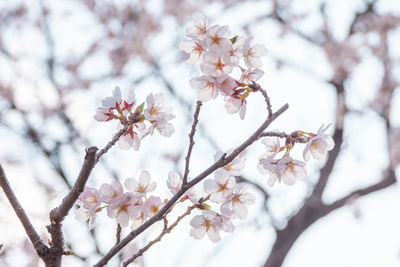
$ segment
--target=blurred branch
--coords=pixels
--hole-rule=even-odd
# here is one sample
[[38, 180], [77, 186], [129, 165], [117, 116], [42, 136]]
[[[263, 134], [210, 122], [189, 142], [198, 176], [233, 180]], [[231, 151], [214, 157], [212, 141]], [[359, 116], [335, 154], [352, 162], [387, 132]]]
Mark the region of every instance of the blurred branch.
[[2, 188], [12, 207], [24, 228], [26, 233], [30, 240], [38, 255], [38, 256], [42, 258], [48, 254], [49, 249], [41, 239], [37, 232], [30, 221], [23, 208], [19, 202], [8, 182], [8, 181], [5, 173], [0, 163], [0, 185]]

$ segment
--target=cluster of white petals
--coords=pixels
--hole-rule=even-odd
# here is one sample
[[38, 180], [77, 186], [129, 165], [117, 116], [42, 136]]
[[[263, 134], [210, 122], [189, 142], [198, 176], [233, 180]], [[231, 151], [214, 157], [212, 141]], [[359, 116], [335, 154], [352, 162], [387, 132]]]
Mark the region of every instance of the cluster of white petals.
[[[297, 179], [304, 179], [307, 175], [306, 166], [305, 162], [294, 159], [289, 156], [290, 151], [292, 148], [293, 144], [287, 145], [282, 148], [278, 137], [265, 138], [262, 142], [266, 147], [266, 152], [261, 156], [257, 167], [260, 173], [269, 175], [268, 185], [272, 186], [277, 181], [282, 182], [288, 185], [291, 185], [295, 183]], [[303, 151], [303, 155], [304, 161], [308, 161], [312, 155], [313, 159], [324, 160], [328, 151], [332, 150], [334, 146], [334, 142], [331, 136], [324, 133], [329, 126], [325, 127], [322, 125], [316, 134], [311, 133], [297, 132], [299, 142], [306, 143], [306, 145]], [[282, 158], [275, 158], [279, 153], [284, 151], [286, 150]]]
[[[228, 113], [239, 113], [241, 119], [244, 119], [246, 108], [246, 98], [252, 90], [249, 85], [261, 78], [264, 73], [260, 68], [262, 64], [260, 57], [266, 55], [266, 50], [265, 46], [259, 44], [253, 45], [251, 42], [252, 38], [244, 38], [236, 36], [232, 36], [228, 26], [210, 25], [209, 20], [202, 13], [198, 12], [192, 15], [193, 20], [193, 24], [187, 28], [186, 34], [191, 39], [183, 40], [178, 47], [183, 51], [188, 54], [188, 58], [187, 62], [193, 64], [199, 62], [203, 76], [194, 78], [190, 81], [191, 87], [198, 90], [198, 99], [201, 101], [207, 101], [211, 99], [215, 99], [220, 92], [223, 96], [226, 103], [225, 107]], [[235, 67], [239, 67], [242, 73], [240, 79], [235, 79], [229, 75]], [[240, 66], [242, 59], [245, 66]]]
[[143, 170], [140, 174], [138, 180], [131, 178], [126, 178], [125, 183], [126, 192], [121, 184], [117, 179], [109, 184], [105, 183], [101, 185], [99, 190], [86, 186], [83, 193], [78, 197], [81, 204], [80, 208], [76, 212], [76, 218], [81, 221], [89, 220], [89, 229], [94, 228], [96, 213], [106, 208], [108, 217], [115, 219], [121, 227], [125, 227], [129, 225], [137, 227], [160, 210], [164, 204], [160, 197], [147, 195], [156, 189], [156, 182], [151, 182], [151, 177], [149, 172]]
[[137, 106], [135, 95], [133, 90], [125, 90], [123, 98], [121, 95], [121, 91], [119, 87], [116, 87], [113, 92], [113, 95], [102, 100], [102, 107], [98, 108], [94, 117], [98, 121], [103, 122], [113, 120], [118, 120], [119, 122], [117, 128], [120, 130], [129, 125], [125, 133], [120, 137], [119, 142], [120, 148], [126, 150], [132, 148], [135, 150], [139, 150], [141, 140], [146, 136], [154, 133], [154, 128], [162, 135], [168, 137], [174, 133], [174, 127], [169, 121], [174, 118], [171, 107], [166, 105], [164, 96], [161, 93], [153, 95], [152, 92], [146, 99], [146, 108], [144, 108], [145, 102]]
[[[237, 184], [235, 176], [240, 176], [245, 164], [245, 160], [243, 154], [241, 154], [230, 163], [219, 169], [214, 174], [214, 178], [205, 180], [204, 183], [204, 190], [208, 195], [209, 200], [220, 205], [220, 212], [209, 210], [203, 211], [201, 215], [197, 215], [193, 217], [190, 223], [192, 227], [190, 235], [196, 239], [201, 239], [206, 234], [212, 242], [218, 242], [220, 239], [220, 231], [233, 232], [234, 228], [232, 221], [234, 219], [246, 219], [248, 214], [247, 205], [255, 203], [255, 196], [247, 191], [249, 186], [245, 184]], [[217, 152], [214, 157], [214, 160], [217, 161], [225, 154], [221, 152]], [[227, 153], [230, 153], [234, 150], [231, 150]]]

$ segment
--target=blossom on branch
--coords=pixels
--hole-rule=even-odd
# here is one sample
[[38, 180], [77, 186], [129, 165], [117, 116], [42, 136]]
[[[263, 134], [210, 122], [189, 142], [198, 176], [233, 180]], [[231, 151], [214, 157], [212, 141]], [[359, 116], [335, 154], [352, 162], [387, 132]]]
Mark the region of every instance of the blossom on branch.
[[190, 37], [197, 38], [201, 40], [206, 38], [206, 35], [210, 26], [209, 25], [209, 21], [201, 12], [197, 12], [192, 15], [193, 23], [193, 25], [189, 26], [186, 31], [186, 34]]
[[215, 78], [211, 76], [205, 75], [202, 76], [190, 79], [190, 83], [191, 87], [198, 90], [198, 99], [203, 102], [208, 101], [211, 99], [215, 99], [218, 95], [218, 89], [217, 87]]
[[113, 97], [106, 97], [102, 102], [103, 107], [98, 108], [94, 117], [98, 121], [103, 122], [113, 120], [118, 120], [119, 122], [116, 129], [124, 130], [119, 140], [119, 148], [126, 150], [132, 148], [135, 150], [139, 150], [141, 140], [148, 135], [154, 133], [154, 129], [158, 130], [160, 134], [166, 137], [170, 137], [175, 131], [174, 127], [169, 121], [175, 117], [172, 113], [172, 108], [166, 105], [164, 97], [161, 93], [148, 95], [146, 99], [147, 104], [147, 108], [144, 109], [145, 102], [135, 108], [135, 95], [133, 90], [125, 90], [125, 98], [121, 98], [121, 93], [118, 87], [113, 92]]
[[[245, 166], [246, 159], [244, 153], [242, 152], [229, 163], [222, 167], [217, 170], [216, 169], [215, 175], [216, 177], [233, 176], [237, 176], [241, 175], [242, 171]], [[221, 157], [225, 154], [220, 151], [214, 155], [214, 161], [216, 162], [221, 159]], [[226, 154], [229, 155], [233, 152], [233, 149], [230, 149]]]
[[296, 160], [290, 157], [286, 157], [278, 161], [276, 168], [276, 173], [279, 180], [279, 181], [283, 181], [285, 184], [290, 185], [294, 184], [296, 181], [296, 179], [302, 179], [306, 177], [307, 176], [307, 172], [305, 168], [305, 163], [298, 160]]
[[328, 151], [332, 150], [334, 146], [334, 142], [331, 136], [327, 134], [323, 134], [329, 126], [325, 127], [325, 129], [323, 124], [318, 131], [316, 135], [315, 135], [310, 139], [309, 140], [303, 152], [303, 156], [305, 161], [309, 160], [311, 156], [315, 159], [320, 160], [324, 160]]
[[226, 199], [233, 191], [235, 187], [236, 183], [235, 177], [231, 176], [217, 176], [219, 177], [215, 177], [215, 179], [211, 179], [205, 180], [204, 185], [204, 189], [206, 193], [211, 195], [210, 200], [217, 203], [220, 203], [226, 200]]
[[228, 196], [224, 203], [221, 206], [221, 212], [224, 213], [228, 213], [229, 211], [233, 211], [234, 215], [238, 218], [243, 220], [247, 218], [248, 211], [246, 205], [254, 204], [255, 202], [255, 196], [252, 194], [247, 192], [248, 188], [248, 184], [246, 184], [242, 183], [237, 186], [232, 194]]
[[110, 202], [110, 204], [107, 208], [107, 213], [110, 218], [115, 218], [118, 224], [122, 227], [128, 226], [130, 219], [136, 219], [140, 217], [141, 211], [141, 203], [140, 199], [136, 197], [131, 193], [125, 193], [114, 201]]
[[156, 182], [151, 182], [150, 184], [151, 177], [150, 173], [146, 170], [142, 170], [139, 176], [139, 181], [133, 178], [127, 178], [125, 181], [125, 187], [131, 192], [138, 196], [144, 196], [148, 193], [154, 191], [156, 187]]
[[143, 211], [146, 216], [150, 218], [151, 217], [157, 213], [161, 209], [164, 204], [160, 198], [159, 197], [151, 196], [144, 202], [143, 209]]
[[195, 239], [199, 239], [203, 238], [206, 233], [209, 238], [212, 242], [217, 242], [221, 240], [219, 233], [221, 229], [221, 221], [216, 212], [209, 210], [202, 211], [202, 215], [198, 215], [194, 216], [190, 222], [191, 226], [193, 227], [190, 231], [190, 236], [194, 237]]
[[120, 197], [123, 193], [123, 189], [121, 184], [118, 180], [114, 180], [111, 184], [107, 184], [105, 183], [101, 185], [99, 190], [102, 196], [102, 200], [105, 201], [110, 202], [114, 201]]

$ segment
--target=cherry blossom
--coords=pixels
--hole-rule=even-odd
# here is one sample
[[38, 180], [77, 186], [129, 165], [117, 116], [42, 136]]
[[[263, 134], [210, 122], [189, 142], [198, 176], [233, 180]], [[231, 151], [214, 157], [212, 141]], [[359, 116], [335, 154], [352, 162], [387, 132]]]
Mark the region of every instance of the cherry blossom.
[[237, 81], [228, 75], [224, 74], [216, 78], [216, 85], [223, 96], [231, 96], [234, 92], [234, 91], [238, 86]]
[[164, 118], [169, 117], [172, 113], [172, 109], [171, 107], [166, 105], [164, 96], [162, 93], [158, 93], [154, 95], [152, 93], [148, 95], [146, 99], [147, 107], [143, 112], [145, 119], [151, 121], [163, 120]]
[[97, 108], [96, 113], [94, 116], [95, 119], [100, 122], [105, 122], [113, 119], [116, 118], [113, 112], [108, 108]]
[[104, 201], [106, 201], [111, 202], [119, 198], [123, 193], [123, 189], [121, 183], [117, 180], [115, 180], [109, 184], [105, 183], [101, 185], [99, 190], [101, 194], [103, 202]]
[[248, 189], [248, 184], [239, 184], [235, 189], [233, 193], [229, 196], [221, 206], [221, 211], [222, 213], [226, 213], [232, 209], [234, 213], [238, 218], [243, 220], [243, 219], [247, 218], [248, 211], [246, 205], [253, 204], [255, 203], [255, 197], [253, 194], [246, 192]]
[[204, 53], [203, 57], [203, 61], [200, 66], [201, 71], [205, 74], [210, 75], [216, 77], [220, 76], [223, 74], [228, 74], [232, 72], [233, 67], [230, 61], [230, 57], [228, 52], [216, 52], [212, 50], [205, 53]]
[[148, 193], [154, 191], [156, 187], [156, 182], [151, 182], [150, 184], [151, 177], [150, 173], [146, 170], [142, 170], [139, 176], [139, 181], [133, 178], [128, 178], [126, 179], [124, 184], [127, 189], [128, 190], [136, 195], [140, 196], [144, 196]]
[[[244, 153], [242, 152], [235, 158], [232, 161], [216, 171], [215, 174], [216, 177], [221, 177], [230, 175], [231, 176], [237, 176], [241, 175], [242, 171], [245, 166], [246, 159]], [[219, 151], [214, 156], [214, 161], [217, 161], [225, 154]], [[234, 149], [230, 149], [226, 154], [228, 155], [232, 153]]]
[[144, 202], [143, 209], [143, 211], [146, 216], [150, 218], [151, 217], [157, 213], [164, 205], [164, 204], [160, 198], [159, 197], [151, 196]]
[[307, 172], [305, 168], [305, 163], [294, 159], [289, 156], [284, 158], [278, 162], [276, 169], [276, 173], [280, 181], [281, 179], [285, 184], [290, 185], [294, 184], [296, 181], [296, 179], [301, 179], [306, 177], [307, 176]]
[[241, 68], [242, 74], [240, 79], [238, 80], [243, 83], [250, 84], [253, 82], [257, 81], [264, 75], [264, 71], [263, 71], [260, 69], [247, 69]]
[[215, 25], [211, 27], [210, 27], [207, 33], [207, 36], [205, 40], [208, 48], [211, 50], [218, 51], [228, 52], [233, 49], [232, 48], [232, 42], [228, 39], [230, 35], [231, 34], [228, 26], [223, 26]]
[[232, 43], [233, 43], [232, 46], [231, 50], [229, 51], [231, 63], [236, 66], [238, 65], [240, 61], [243, 56], [243, 51], [245, 42], [245, 38], [241, 37], [234, 37]]
[[225, 107], [226, 111], [230, 114], [239, 113], [240, 118], [243, 120], [245, 116], [246, 110], [246, 104], [245, 100], [243, 100], [236, 98], [228, 96], [227, 95], [224, 99], [225, 103]]
[[99, 191], [96, 189], [86, 186], [85, 187], [84, 191], [79, 197], [80, 202], [81, 200], [82, 205], [80, 208], [75, 211], [75, 218], [78, 220], [83, 222], [89, 220], [88, 226], [90, 231], [95, 225], [96, 217], [97, 212], [102, 209], [98, 209], [102, 201], [102, 197]]
[[330, 126], [328, 124], [328, 126], [324, 128], [324, 125], [322, 125], [315, 136], [310, 139], [309, 140], [303, 152], [303, 157], [305, 161], [309, 160], [311, 156], [315, 159], [320, 160], [324, 160], [328, 151], [332, 150], [334, 146], [334, 142], [331, 136], [327, 134], [324, 134], [325, 130]]
[[235, 228], [234, 223], [233, 225], [232, 219], [234, 216], [234, 215], [233, 211], [228, 211], [224, 213], [217, 216], [217, 217], [220, 221], [219, 220], [220, 224], [219, 226], [223, 231], [228, 232], [233, 232]]
[[195, 40], [197, 41], [191, 40], [182, 40], [179, 45], [179, 49], [189, 54], [189, 58], [185, 61], [190, 64], [193, 64], [201, 58], [202, 54], [206, 51], [204, 42], [200, 40]]
[[186, 33], [189, 37], [201, 39], [200, 40], [206, 38], [206, 35], [209, 28], [209, 21], [201, 12], [197, 12], [192, 15], [193, 23], [194, 21], [193, 25], [189, 26], [186, 31]]
[[221, 225], [221, 221], [218, 217], [216, 212], [209, 210], [202, 211], [202, 215], [198, 215], [194, 216], [190, 222], [191, 226], [193, 227], [190, 231], [190, 236], [194, 237], [195, 239], [199, 239], [203, 238], [206, 233], [209, 238], [212, 242], [217, 242], [221, 240], [219, 233]]
[[96, 223], [96, 217], [97, 211], [95, 210], [89, 210], [82, 206], [75, 210], [75, 219], [82, 222], [89, 220], [88, 225], [88, 229], [90, 230], [94, 228]]
[[102, 201], [102, 198], [100, 193], [97, 189], [86, 186], [85, 186], [84, 190], [80, 196], [79, 195], [79, 199], [82, 203], [84, 208], [90, 210], [94, 210], [99, 207]]
[[149, 133], [152, 135], [154, 131], [154, 129], [158, 129], [157, 130], [162, 136], [169, 137], [175, 132], [175, 130], [174, 126], [170, 123], [167, 121], [174, 118], [174, 116], [173, 115], [169, 115], [169, 116], [159, 120], [154, 121], [153, 120], [151, 125], [149, 128]]
[[211, 179], [205, 180], [204, 185], [204, 189], [206, 193], [211, 195], [210, 200], [217, 203], [223, 202], [233, 191], [236, 184], [235, 177], [231, 176], [217, 176], [219, 177], [215, 177], [215, 179]]
[[[141, 123], [136, 123], [138, 124], [133, 125], [130, 127], [128, 129], [120, 138], [118, 143], [120, 148], [124, 150], [128, 150], [132, 148], [137, 151], [139, 151], [141, 138], [139, 138], [139, 133], [134, 130], [139, 130], [144, 131], [145, 129], [145, 125]], [[121, 128], [122, 130], [123, 126], [121, 124], [119, 128]]]
[[269, 175], [268, 184], [269, 186], [273, 186], [274, 183], [278, 180], [280, 181], [276, 172], [277, 170], [277, 165], [279, 160], [274, 159], [270, 157], [265, 157], [265, 153], [260, 159], [259, 163], [257, 166], [258, 171], [262, 174], [264, 174]]
[[210, 76], [203, 75], [203, 76], [193, 78], [190, 80], [190, 84], [192, 88], [199, 90], [198, 93], [198, 100], [203, 101], [209, 101], [210, 99], [214, 99], [217, 97], [218, 93], [218, 89], [216, 85], [216, 81], [214, 77]]
[[[168, 177], [167, 185], [170, 190], [171, 194], [175, 194], [181, 189], [182, 183], [182, 178], [178, 173], [174, 171], [170, 171]], [[193, 187], [189, 189], [188, 189], [182, 198], [183, 199], [187, 199], [188, 197], [192, 203], [196, 203], [200, 197], [200, 193], [196, 190], [197, 189]]]
[[244, 60], [246, 64], [249, 69], [254, 68], [256, 69], [261, 67], [262, 66], [262, 62], [259, 57], [266, 55], [267, 51], [264, 45], [258, 44], [251, 46], [250, 41], [251, 43], [251, 38], [250, 38], [246, 40], [244, 47]]
[[172, 194], [176, 194], [180, 189], [182, 184], [182, 179], [180, 175], [176, 172], [174, 171], [170, 171], [168, 176], [167, 185], [170, 190]]
[[121, 95], [121, 91], [119, 87], [117, 87], [113, 90], [113, 94], [111, 97], [107, 97], [101, 101], [102, 104], [104, 108], [111, 109], [117, 109], [121, 103], [122, 101]]
[[130, 219], [136, 219], [140, 217], [141, 211], [140, 199], [136, 198], [132, 193], [125, 193], [119, 197], [115, 199], [115, 201], [110, 202], [110, 204], [107, 208], [107, 213], [110, 218], [116, 218], [116, 220], [121, 227], [127, 227]]
[[[146, 99], [147, 107], [144, 111], [144, 103], [140, 105], [134, 110], [132, 110], [135, 104], [135, 95], [133, 90], [125, 90], [124, 94], [124, 98], [121, 98], [121, 93], [118, 87], [113, 92], [113, 96], [105, 98], [102, 102], [103, 107], [98, 108], [95, 115], [95, 119], [102, 122], [114, 119], [120, 122], [117, 126], [118, 131], [124, 129], [124, 132], [118, 141], [121, 149], [127, 150], [131, 148], [139, 151], [141, 139], [142, 139], [149, 134], [153, 134], [156, 128], [162, 136], [170, 137], [175, 131], [174, 127], [169, 121], [176, 117], [172, 115], [172, 108], [166, 105], [164, 97], [161, 93], [148, 95]], [[150, 126], [146, 126], [146, 122], [150, 124]]]
[[264, 158], [273, 158], [280, 150], [280, 142], [278, 137], [273, 137], [271, 138], [266, 138], [262, 140], [262, 143], [266, 146], [267, 150], [265, 154], [261, 157]]

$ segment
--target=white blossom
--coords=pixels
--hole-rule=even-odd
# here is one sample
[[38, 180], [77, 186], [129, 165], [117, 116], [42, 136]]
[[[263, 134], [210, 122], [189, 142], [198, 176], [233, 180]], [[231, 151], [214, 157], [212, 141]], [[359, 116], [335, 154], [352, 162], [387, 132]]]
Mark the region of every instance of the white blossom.
[[236, 217], [243, 220], [243, 219], [247, 218], [248, 212], [246, 205], [253, 204], [255, 203], [255, 197], [253, 194], [246, 192], [248, 189], [248, 184], [244, 184], [242, 183], [237, 186], [234, 191], [225, 201], [221, 206], [221, 211], [222, 213], [226, 213], [230, 211], [232, 209]]
[[298, 160], [295, 160], [290, 157], [286, 157], [278, 161], [278, 163], [276, 169], [276, 173], [280, 181], [281, 179], [285, 184], [290, 185], [294, 184], [296, 181], [296, 179], [301, 179], [306, 177], [307, 176], [307, 172], [305, 168], [305, 163]]
[[209, 179], [204, 182], [204, 189], [206, 193], [211, 195], [210, 198], [211, 201], [218, 203], [225, 201], [227, 197], [228, 196], [232, 193], [236, 183], [235, 177], [231, 176], [219, 176], [214, 179]]
[[206, 38], [206, 35], [209, 28], [209, 20], [201, 12], [197, 12], [192, 15], [193, 23], [193, 25], [191, 25], [187, 28], [186, 33], [189, 37], [202, 39]]
[[259, 57], [266, 55], [267, 51], [264, 45], [258, 44], [251, 46], [250, 41], [251, 43], [251, 38], [250, 38], [246, 40], [244, 47], [244, 60], [246, 64], [249, 69], [253, 68], [256, 69], [261, 67], [262, 66], [262, 62]]
[[156, 187], [156, 183], [154, 182], [150, 182], [151, 178], [151, 176], [149, 172], [145, 170], [142, 170], [139, 176], [139, 181], [133, 178], [127, 178], [125, 181], [125, 187], [131, 192], [138, 196], [144, 196], [148, 193], [154, 191]]
[[190, 222], [191, 226], [193, 227], [190, 231], [190, 236], [194, 237], [196, 239], [201, 239], [207, 232], [207, 235], [212, 242], [216, 242], [220, 241], [219, 231], [221, 230], [221, 220], [217, 217], [217, 213], [213, 211], [209, 210], [207, 210], [202, 212], [202, 215], [198, 215], [194, 216]]
[[216, 77], [220, 76], [223, 74], [228, 74], [232, 72], [233, 66], [231, 62], [230, 61], [230, 57], [228, 52], [221, 52], [209, 51], [203, 54], [203, 61], [200, 66], [201, 71], [205, 74], [210, 75]]
[[324, 131], [330, 126], [328, 125], [325, 129], [323, 124], [318, 131], [316, 136], [312, 137], [307, 143], [303, 152], [303, 157], [305, 161], [309, 160], [311, 156], [315, 159], [320, 160], [324, 160], [328, 151], [332, 150], [334, 146], [334, 142], [331, 136], [327, 134], [324, 134]]
[[211, 99], [215, 99], [217, 97], [218, 93], [218, 89], [216, 86], [216, 81], [214, 77], [206, 75], [202, 75], [204, 76], [196, 77], [191, 79], [190, 82], [191, 87], [198, 90], [198, 100], [203, 101], [207, 101]]
[[236, 98], [228, 96], [227, 95], [224, 99], [225, 103], [225, 107], [226, 111], [230, 114], [239, 113], [240, 118], [243, 120], [245, 116], [246, 110], [246, 102], [247, 101]]
[[220, 51], [227, 52], [231, 50], [232, 48], [232, 42], [228, 39], [230, 36], [229, 26], [223, 26], [215, 25], [211, 27], [210, 27], [207, 33], [207, 36], [205, 40], [208, 48], [211, 50], [216, 51]]

